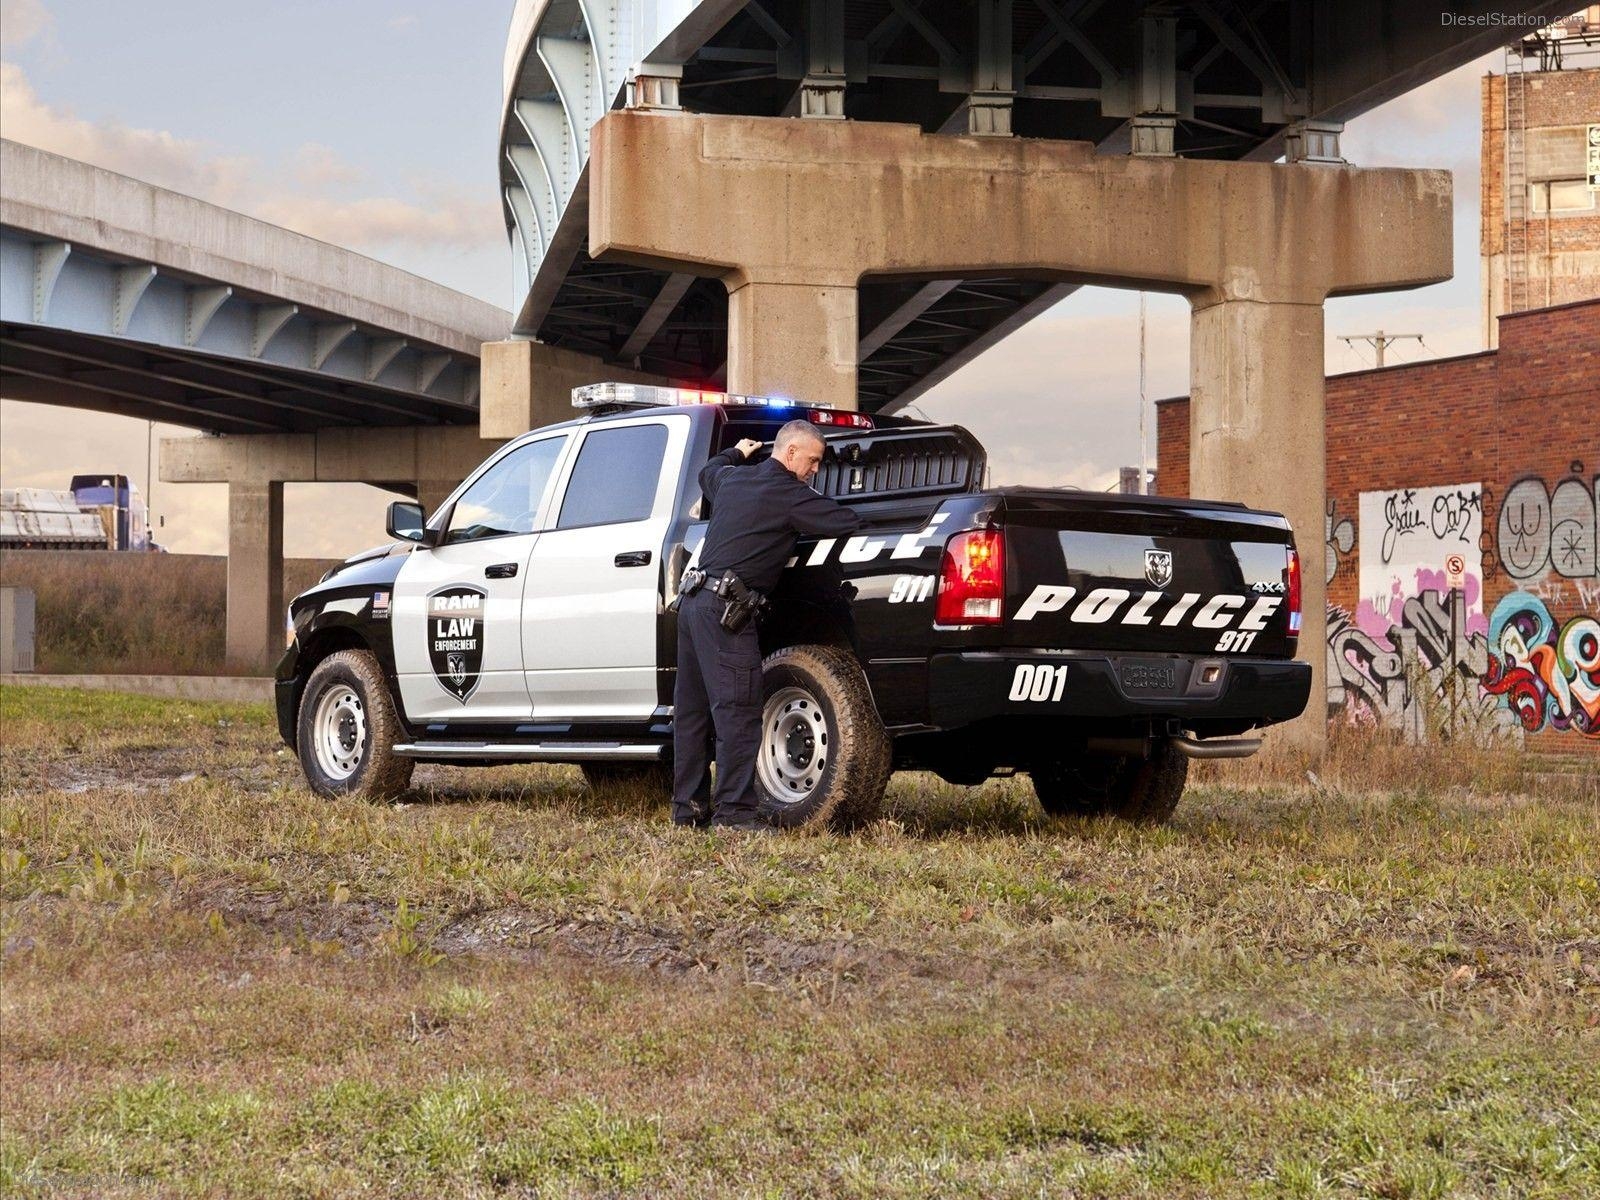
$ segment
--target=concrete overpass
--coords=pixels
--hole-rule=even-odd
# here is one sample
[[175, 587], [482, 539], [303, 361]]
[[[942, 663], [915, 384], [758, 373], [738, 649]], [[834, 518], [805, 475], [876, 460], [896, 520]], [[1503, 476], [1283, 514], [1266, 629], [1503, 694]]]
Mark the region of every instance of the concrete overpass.
[[[1419, 0], [1128, 0], [980, 0], [956, 5], [904, 0], [518, 0], [505, 53], [499, 169], [503, 206], [519, 280], [515, 333], [659, 374], [758, 391], [729, 361], [729, 295], [743, 277], [715, 263], [641, 261], [592, 252], [599, 164], [591, 160], [594, 125], [616, 109], [910, 124], [925, 133], [1088, 141], [1103, 154], [1166, 156], [1220, 161], [1338, 163], [1342, 123], [1530, 30], [1509, 21], [1564, 15], [1576, 0], [1451, 4], [1462, 23], [1443, 24], [1440, 5]], [[975, 258], [961, 274], [911, 276], [866, 263], [835, 339], [849, 338], [846, 390], [865, 411], [895, 411], [1080, 285], [1057, 270], [989, 270]], [[612, 193], [606, 203], [682, 211], [682, 197]], [[781, 227], [788, 196], [772, 194], [763, 206], [773, 227]], [[773, 390], [805, 391], [812, 381], [779, 377]], [[964, 239], [981, 235], [975, 213]]]
[[416, 425], [471, 426], [478, 421], [480, 345], [506, 336], [510, 315], [496, 307], [361, 255], [141, 181], [7, 140], [0, 142], [0, 321], [3, 325], [8, 396], [158, 419], [219, 433]]

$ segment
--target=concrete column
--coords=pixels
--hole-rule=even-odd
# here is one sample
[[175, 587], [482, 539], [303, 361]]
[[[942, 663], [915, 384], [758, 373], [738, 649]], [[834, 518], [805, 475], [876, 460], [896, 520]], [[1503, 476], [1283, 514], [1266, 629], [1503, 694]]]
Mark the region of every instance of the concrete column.
[[286, 624], [283, 591], [283, 482], [229, 482], [229, 540], [227, 574], [226, 659], [230, 671], [253, 674], [269, 669], [284, 652]]
[[736, 394], [767, 395], [832, 404], [836, 408], [854, 410], [857, 406], [857, 290], [851, 285], [730, 280], [729, 290], [728, 391]]
[[527, 339], [488, 342], [482, 345], [479, 435], [484, 439], [509, 439], [539, 427], [572, 419], [576, 414], [571, 405], [571, 392], [574, 387], [604, 381], [668, 384], [670, 380], [613, 364], [592, 356], [580, 354]]
[[1326, 587], [1320, 550], [1325, 516], [1324, 321], [1322, 304], [1209, 298], [1194, 301], [1191, 326], [1190, 493], [1199, 498], [1234, 500], [1283, 513], [1291, 522], [1302, 561], [1303, 621], [1297, 657], [1312, 666], [1312, 691], [1303, 717], [1268, 732], [1269, 740], [1320, 756], [1326, 744]]

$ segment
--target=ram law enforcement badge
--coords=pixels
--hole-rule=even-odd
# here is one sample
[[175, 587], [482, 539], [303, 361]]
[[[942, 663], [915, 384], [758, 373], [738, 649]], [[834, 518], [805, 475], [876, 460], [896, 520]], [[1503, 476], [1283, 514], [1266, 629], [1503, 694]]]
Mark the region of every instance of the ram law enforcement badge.
[[463, 703], [473, 694], [479, 683], [483, 657], [483, 631], [487, 594], [482, 589], [467, 585], [454, 585], [430, 594], [427, 598], [427, 625], [430, 664], [441, 686]]
[[1173, 553], [1167, 550], [1147, 549], [1145, 553], [1145, 574], [1149, 583], [1156, 588], [1164, 588], [1171, 582], [1173, 571]]

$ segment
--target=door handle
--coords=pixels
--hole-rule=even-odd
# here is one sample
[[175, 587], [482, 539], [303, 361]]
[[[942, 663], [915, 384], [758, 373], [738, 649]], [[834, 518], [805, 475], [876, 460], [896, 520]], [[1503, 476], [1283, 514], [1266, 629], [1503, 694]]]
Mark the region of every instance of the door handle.
[[652, 556], [651, 551], [646, 550], [619, 553], [614, 557], [614, 564], [618, 567], [628, 567], [645, 566], [650, 563]]
[[518, 563], [513, 562], [490, 565], [484, 568], [485, 577], [491, 579], [505, 579], [514, 578], [518, 572]]

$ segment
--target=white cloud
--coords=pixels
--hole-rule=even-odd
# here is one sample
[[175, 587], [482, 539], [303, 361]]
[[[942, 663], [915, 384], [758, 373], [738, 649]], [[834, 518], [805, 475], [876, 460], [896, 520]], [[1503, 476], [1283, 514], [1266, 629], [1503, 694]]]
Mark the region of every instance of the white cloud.
[[[970, 429], [989, 450], [992, 480], [998, 485], [1074, 486], [1100, 491], [1115, 483], [1118, 467], [1138, 463], [1138, 317], [1129, 295], [1102, 288], [1084, 288], [930, 390], [914, 407], [932, 419], [960, 424]], [[1176, 297], [1151, 295], [1147, 323], [1147, 397], [1152, 403], [1147, 432], [1150, 462], [1155, 458], [1154, 400], [1188, 391], [1188, 305]]]
[[5, 115], [5, 137], [226, 205], [249, 193], [250, 160], [213, 154], [200, 142], [179, 138], [167, 132], [133, 128], [114, 122], [92, 122], [46, 104], [35, 91], [21, 67], [11, 63], [0, 63], [0, 109]]
[[310, 142], [301, 145], [295, 152], [292, 162], [293, 177], [300, 187], [313, 190], [359, 183], [365, 178], [365, 172], [340, 158], [332, 148], [320, 143]]
[[477, 197], [421, 179], [413, 185], [423, 198], [420, 203], [389, 195], [338, 199], [326, 191], [360, 181], [363, 173], [327, 147], [310, 142], [297, 150], [288, 173], [298, 188], [285, 189], [255, 158], [221, 155], [205, 143], [157, 130], [134, 128], [112, 121], [89, 121], [42, 101], [20, 66], [0, 63], [0, 107], [5, 113], [5, 137], [125, 174], [255, 216], [318, 239], [370, 253], [385, 251], [403, 267], [406, 252], [437, 248], [455, 251], [492, 246], [503, 252], [504, 234], [498, 207], [492, 196]]
[[497, 206], [492, 200], [481, 201], [456, 193], [429, 205], [417, 205], [391, 197], [370, 197], [353, 200], [340, 200], [308, 195], [293, 195], [265, 198], [254, 205], [252, 215], [337, 245], [367, 249], [420, 243], [458, 249], [474, 248], [492, 240], [498, 249], [505, 240]]
[[6, 0], [0, 7], [0, 45], [7, 51], [17, 49], [50, 30], [53, 23], [51, 15], [39, 0]]

